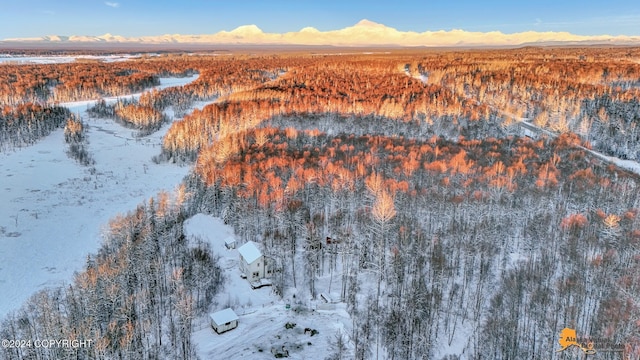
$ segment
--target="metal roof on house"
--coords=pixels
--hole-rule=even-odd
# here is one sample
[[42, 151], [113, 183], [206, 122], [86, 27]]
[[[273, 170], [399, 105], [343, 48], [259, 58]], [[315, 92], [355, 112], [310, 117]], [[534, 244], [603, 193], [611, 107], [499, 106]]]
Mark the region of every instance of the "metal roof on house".
[[262, 256], [262, 254], [255, 243], [249, 240], [248, 242], [241, 246], [238, 251], [242, 257], [248, 264], [252, 263]]
[[221, 325], [225, 324], [229, 322], [238, 320], [238, 317], [236, 313], [230, 308], [226, 308], [226, 309], [210, 314], [210, 319], [216, 323], [214, 324]]

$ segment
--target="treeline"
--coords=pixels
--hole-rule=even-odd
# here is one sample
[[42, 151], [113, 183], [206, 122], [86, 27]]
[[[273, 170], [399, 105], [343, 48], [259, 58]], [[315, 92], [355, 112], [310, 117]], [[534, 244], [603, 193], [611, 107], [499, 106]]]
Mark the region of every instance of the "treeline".
[[19, 146], [29, 145], [61, 126], [69, 116], [68, 111], [61, 107], [43, 104], [90, 99], [134, 93], [159, 84], [159, 76], [188, 76], [194, 74], [196, 68], [202, 73], [200, 81], [180, 89], [167, 89], [143, 95], [140, 100], [140, 105], [125, 104], [117, 109], [110, 110], [126, 125], [139, 129], [143, 135], [160, 127], [164, 118], [161, 111], [172, 105], [177, 114], [186, 112], [196, 99], [207, 100], [231, 91], [237, 87], [244, 89], [272, 79], [279, 70], [254, 71], [250, 69], [258, 65], [258, 61], [219, 61], [214, 58], [165, 57], [152, 60], [105, 63], [84, 63], [36, 65], [0, 65], [0, 105], [2, 109], [0, 116], [0, 151]]
[[[555, 140], [501, 139], [447, 141], [437, 136], [427, 141], [383, 136], [326, 135], [318, 132], [267, 128], [238, 133], [201, 151], [190, 187], [202, 212], [212, 212], [233, 226], [238, 237], [261, 242], [282, 270], [274, 281], [276, 288], [296, 287], [314, 297], [320, 291], [314, 287], [318, 277], [334, 276], [333, 282], [348, 306], [355, 324], [351, 338], [358, 359], [372, 358], [381, 352], [402, 358], [432, 358], [454, 343], [460, 358], [547, 358], [555, 352], [560, 328], [573, 326], [593, 336], [609, 337], [639, 351], [638, 325], [628, 325], [629, 313], [637, 310], [637, 289], [630, 284], [637, 279], [638, 260], [634, 251], [640, 242], [638, 211], [637, 177], [598, 162], [576, 147], [580, 139], [564, 135]], [[339, 241], [328, 244], [323, 241], [328, 234]]]
[[84, 166], [93, 165], [95, 161], [87, 150], [86, 146], [88, 142], [87, 134], [87, 127], [80, 117], [72, 114], [67, 120], [64, 129], [64, 133], [65, 141], [68, 145], [68, 149], [67, 154]]
[[18, 147], [31, 145], [41, 138], [47, 136], [54, 130], [59, 128], [70, 117], [70, 113], [68, 109], [56, 106], [43, 106], [31, 103], [27, 103], [14, 107], [5, 106], [0, 114], [0, 151], [4, 151]]
[[[156, 84], [159, 76], [199, 74], [199, 79], [184, 87], [153, 92], [142, 96], [139, 105], [161, 111], [172, 105], [178, 116], [184, 116], [194, 101], [223, 97], [219, 101], [252, 107], [253, 116], [263, 120], [278, 116], [318, 113], [363, 116], [373, 115], [405, 121], [443, 122], [453, 129], [470, 122], [484, 120], [474, 125], [488, 123], [490, 128], [479, 132], [478, 136], [486, 136], [493, 126], [507, 125], [519, 117], [526, 117], [536, 124], [558, 133], [573, 132], [608, 154], [634, 159], [638, 156], [637, 103], [640, 80], [640, 65], [633, 61], [639, 56], [637, 49], [525, 49], [511, 50], [391, 53], [387, 55], [309, 56], [300, 55], [278, 56], [167, 56], [113, 63], [84, 63], [41, 65], [3, 65], [4, 72], [0, 75], [0, 104], [14, 106], [20, 103], [77, 100], [136, 92]], [[194, 148], [180, 149], [185, 140], [176, 137], [193, 137], [176, 128], [165, 146], [170, 155], [193, 159], [204, 139], [197, 141]], [[194, 123], [189, 128], [202, 128], [202, 122], [227, 121], [218, 109], [210, 114], [201, 114], [187, 121]]]
[[592, 143], [593, 147], [607, 154], [624, 159], [629, 159], [640, 161], [640, 99], [640, 93], [636, 93], [632, 97], [622, 98], [616, 95], [602, 95], [583, 102], [583, 108], [586, 115], [582, 118], [584, 122], [570, 127], [569, 130], [576, 132]]
[[[212, 62], [205, 65], [201, 65], [199, 78], [193, 83], [178, 87], [173, 87], [161, 90], [155, 90], [143, 93], [138, 100], [121, 100], [113, 105], [107, 105], [104, 99], [88, 110], [91, 115], [113, 118], [125, 126], [139, 129], [139, 136], [145, 136], [159, 129], [166, 119], [163, 113], [167, 108], [171, 107], [177, 116], [182, 116], [189, 110], [195, 101], [202, 100], [209, 100], [236, 90], [258, 86], [275, 78], [280, 70], [266, 71], [268, 70], [257, 71], [250, 68], [257, 65], [254, 60], [245, 62], [238, 60], [237, 62]], [[226, 73], [224, 78], [220, 78], [220, 72]], [[190, 71], [180, 75], [191, 74]]]
[[151, 107], [161, 112], [170, 106], [178, 117], [185, 116], [195, 101], [207, 101], [236, 92], [255, 88], [276, 78], [285, 72], [285, 67], [294, 65], [295, 61], [291, 62], [278, 58], [263, 57], [255, 58], [233, 57], [229, 59], [212, 57], [187, 57], [174, 59], [179, 64], [195, 69], [199, 75], [196, 81], [181, 87], [174, 87], [142, 94], [139, 100], [140, 105]]
[[[282, 70], [283, 60], [267, 58], [250, 59], [202, 56], [172, 56], [155, 57], [118, 62], [77, 62], [64, 64], [1, 65], [0, 80], [0, 106], [13, 106], [27, 102], [42, 103], [65, 102], [99, 98], [106, 96], [116, 96], [139, 92], [145, 89], [159, 84], [158, 77], [181, 76], [189, 76], [197, 72], [203, 78], [188, 88], [187, 95], [207, 98], [239, 90], [252, 88], [260, 83], [272, 78]], [[171, 89], [165, 93], [170, 97]]]
[[158, 78], [152, 73], [135, 70], [123, 63], [79, 63], [66, 64], [10, 65], [3, 65], [0, 74], [0, 104], [12, 106], [27, 102], [44, 103], [66, 102], [98, 98], [104, 96], [116, 96], [140, 91], [144, 89], [158, 84]]
[[421, 81], [407, 76], [397, 70], [397, 59], [366, 60], [355, 58], [308, 60], [314, 64], [298, 68], [291, 67], [287, 73], [268, 83], [250, 90], [236, 91], [199, 111], [195, 111], [173, 125], [165, 137], [163, 147], [166, 156], [192, 160], [202, 148], [216, 139], [232, 132], [251, 128], [271, 119], [279, 120], [283, 117], [303, 119], [310, 117], [339, 115], [357, 119], [370, 119], [373, 125], [386, 119], [434, 129], [434, 133], [452, 138], [462, 134], [477, 138], [496, 135], [495, 132], [503, 132], [500, 128], [501, 120], [488, 107], [475, 104], [438, 85], [425, 85]]
[[114, 112], [117, 120], [118, 120], [129, 126], [139, 129], [142, 135], [148, 134], [158, 130], [166, 119], [163, 113], [153, 108], [132, 103], [129, 103], [120, 101], [115, 105]]
[[166, 116], [160, 111], [152, 107], [143, 105], [134, 100], [120, 100], [112, 105], [107, 105], [105, 101], [101, 100], [92, 107], [88, 109], [88, 113], [92, 116], [112, 118], [122, 125], [131, 128], [138, 130], [137, 136], [146, 136], [158, 130], [167, 120]]
[[0, 359], [191, 359], [195, 358], [194, 346], [191, 341], [192, 322], [195, 317], [206, 313], [214, 295], [219, 291], [222, 280], [221, 271], [207, 243], [187, 240], [183, 234], [183, 221], [190, 213], [185, 192], [179, 192], [174, 199], [164, 192], [125, 216], [118, 216], [111, 220], [103, 245], [98, 253], [87, 258], [86, 268], [77, 274], [71, 283], [60, 287], [43, 290], [34, 295], [22, 308], [6, 317], [0, 328], [0, 337], [4, 339], [61, 339], [90, 340], [90, 346], [72, 348], [35, 346], [19, 348], [3, 347], [0, 351]]
[[427, 57], [406, 65], [409, 73], [424, 76], [429, 84], [437, 84], [468, 98], [487, 105], [511, 118], [527, 117], [537, 125], [558, 133], [572, 132], [580, 135], [583, 139], [592, 143], [595, 148], [610, 155], [633, 159], [640, 159], [638, 124], [638, 98], [640, 94], [640, 64], [637, 60], [639, 56], [637, 48], [613, 49], [538, 49], [526, 48], [517, 50], [473, 52], [466, 53], [456, 52], [441, 55], [439, 60]]

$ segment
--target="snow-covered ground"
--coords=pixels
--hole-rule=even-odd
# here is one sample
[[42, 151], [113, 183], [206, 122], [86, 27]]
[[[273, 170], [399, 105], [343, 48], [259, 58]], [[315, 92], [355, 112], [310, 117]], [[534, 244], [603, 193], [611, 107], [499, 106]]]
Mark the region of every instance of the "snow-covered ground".
[[[156, 164], [151, 161], [152, 156], [159, 154], [161, 141], [170, 125], [166, 124], [161, 130], [147, 137], [136, 139], [131, 131], [109, 120], [88, 118], [85, 111], [90, 102], [67, 104], [71, 110], [80, 114], [88, 126], [89, 151], [95, 160], [95, 170], [80, 165], [65, 154], [67, 149], [62, 128], [31, 146], [0, 154], [0, 244], [0, 320], [9, 312], [16, 309], [38, 289], [71, 281], [74, 272], [82, 269], [88, 254], [97, 250], [100, 246], [102, 229], [116, 214], [130, 211], [143, 201], [155, 195], [161, 190], [172, 191], [188, 172], [189, 168], [168, 164]], [[161, 79], [161, 87], [184, 85], [194, 80], [196, 76], [184, 78]]]
[[[291, 298], [284, 300], [272, 293], [271, 286], [252, 290], [247, 280], [241, 278], [238, 265], [239, 255], [237, 250], [228, 250], [224, 244], [225, 239], [233, 235], [233, 229], [223, 223], [221, 219], [199, 213], [185, 222], [185, 232], [188, 238], [198, 237], [210, 243], [215, 254], [220, 257], [220, 264], [223, 269], [225, 278], [224, 288], [217, 296], [212, 307], [211, 312], [230, 307], [240, 316], [238, 328], [219, 335], [210, 328], [208, 317], [198, 319], [193, 339], [201, 359], [274, 359], [271, 348], [281, 350], [283, 345], [288, 351], [291, 359], [325, 359], [332, 351], [332, 345], [339, 330], [346, 340], [351, 331], [351, 320], [343, 304], [335, 304], [335, 310], [309, 310], [315, 306], [308, 300]], [[319, 332], [313, 336], [304, 333], [305, 328], [315, 329]], [[292, 330], [284, 328], [287, 322], [297, 324]], [[285, 308], [288, 302], [290, 309]]]
[[[171, 87], [181, 86], [195, 81], [200, 76], [196, 74], [189, 77], [185, 77], [177, 78], [173, 77], [167, 78], [159, 78], [161, 84], [153, 88], [159, 90]], [[66, 102], [60, 103], [57, 105], [67, 107], [72, 113], [81, 113], [90, 107], [94, 106], [97, 100], [82, 100], [84, 101]], [[122, 96], [104, 97], [104, 99], [107, 104], [113, 104], [120, 100], [138, 99], [142, 93], [131, 94]], [[86, 118], [85, 114], [82, 118]]]
[[0, 54], [0, 64], [4, 63], [19, 64], [45, 64], [68, 63], [74, 62], [78, 60], [98, 60], [106, 62], [127, 61], [137, 56], [129, 54], [117, 55], [89, 55], [67, 56], [20, 56], [4, 54]]
[[628, 160], [622, 159], [616, 157], [608, 156], [596, 151], [583, 148], [586, 151], [603, 160], [614, 164], [619, 167], [627, 170], [636, 174], [640, 175], [640, 163], [636, 161], [632, 160]]
[[212, 101], [198, 101], [194, 102], [193, 106], [192, 106], [194, 109], [203, 110], [206, 106], [215, 102], [215, 100], [210, 100]]

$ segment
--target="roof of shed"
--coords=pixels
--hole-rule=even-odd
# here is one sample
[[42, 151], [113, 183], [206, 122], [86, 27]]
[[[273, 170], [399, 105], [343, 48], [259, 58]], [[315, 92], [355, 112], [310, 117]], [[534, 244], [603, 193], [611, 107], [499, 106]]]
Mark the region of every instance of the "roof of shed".
[[238, 317], [236, 313], [230, 308], [226, 308], [226, 309], [210, 314], [210, 318], [218, 325], [220, 325], [225, 324], [229, 322], [238, 320]]

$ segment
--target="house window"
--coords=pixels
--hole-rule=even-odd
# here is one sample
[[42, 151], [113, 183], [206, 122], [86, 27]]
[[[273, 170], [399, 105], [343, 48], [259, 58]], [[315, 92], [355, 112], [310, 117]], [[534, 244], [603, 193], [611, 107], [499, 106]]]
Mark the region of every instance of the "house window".
[[229, 326], [231, 323], [232, 322], [229, 322], [225, 323], [225, 326]]
[[260, 266], [260, 263], [258, 261], [257, 266]]
[[253, 277], [259, 277], [259, 272], [254, 272], [253, 275]]

